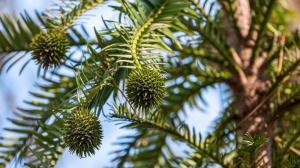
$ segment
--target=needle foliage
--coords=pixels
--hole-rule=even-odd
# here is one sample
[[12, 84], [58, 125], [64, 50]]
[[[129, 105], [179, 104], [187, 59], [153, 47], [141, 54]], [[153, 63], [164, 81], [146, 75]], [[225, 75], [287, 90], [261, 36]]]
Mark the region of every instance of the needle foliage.
[[[17, 163], [25, 167], [54, 167], [64, 150], [69, 150], [81, 157], [88, 157], [107, 144], [102, 143], [102, 120], [105, 116], [109, 121], [121, 124], [123, 129], [131, 129], [132, 133], [119, 138], [116, 143], [120, 148], [116, 151], [112, 151], [112, 167], [170, 168], [179, 167], [259, 167], [257, 158], [267, 145], [271, 152], [268, 157], [274, 167], [297, 167], [300, 162], [300, 123], [300, 67], [299, 49], [300, 45], [300, 32], [289, 28], [291, 12], [284, 2], [279, 0], [249, 1], [250, 22], [246, 23], [240, 20], [238, 0], [76, 0], [64, 0], [42, 13], [37, 12], [32, 16], [25, 12], [18, 17], [0, 15], [0, 71], [5, 72], [22, 64], [19, 68], [20, 75], [32, 60], [39, 68], [39, 81], [34, 91], [30, 92], [32, 99], [24, 101], [24, 106], [16, 108], [13, 117], [7, 119], [12, 124], [2, 130], [9, 133], [0, 137], [0, 167], [6, 167], [10, 164]], [[195, 113], [207, 112], [205, 94], [208, 89], [219, 90], [220, 96], [222, 110], [206, 135], [202, 134], [188, 119], [191, 110]], [[120, 16], [115, 20], [100, 20], [104, 26], [101, 30], [87, 31], [84, 24], [79, 20], [90, 18], [86, 13], [91, 10], [102, 12], [97, 7], [114, 2], [108, 7]], [[263, 117], [262, 128], [258, 127], [253, 117]], [[240, 22], [248, 24], [247, 35], [243, 33]], [[102, 107], [107, 104], [111, 106], [111, 110]], [[236, 44], [235, 39], [243, 39]], [[254, 126], [257, 130], [251, 132]], [[244, 57], [244, 53], [251, 53]]]

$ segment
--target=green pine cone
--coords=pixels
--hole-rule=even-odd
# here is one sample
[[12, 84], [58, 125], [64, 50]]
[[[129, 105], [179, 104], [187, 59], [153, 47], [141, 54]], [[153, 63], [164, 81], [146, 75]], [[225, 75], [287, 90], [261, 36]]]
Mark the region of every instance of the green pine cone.
[[34, 37], [31, 44], [32, 50], [32, 57], [35, 61], [36, 59], [37, 64], [41, 66], [45, 69], [53, 67], [56, 67], [62, 63], [66, 58], [66, 53], [69, 47], [69, 44], [66, 33], [64, 31], [58, 30], [52, 29], [54, 30], [50, 30], [46, 33], [47, 32], [42, 32]]
[[103, 134], [102, 128], [100, 122], [95, 114], [85, 109], [77, 109], [70, 114], [66, 117], [64, 119], [64, 140], [66, 145], [72, 153], [74, 153], [80, 157], [84, 157], [88, 156], [93, 155], [95, 154], [95, 150], [99, 149], [102, 142]]
[[128, 77], [126, 87], [126, 94], [130, 104], [132, 104], [135, 108], [144, 110], [148, 110], [156, 107], [160, 105], [164, 97], [165, 93], [165, 80], [161, 74], [161, 73], [156, 70], [150, 69], [136, 69], [131, 72]]

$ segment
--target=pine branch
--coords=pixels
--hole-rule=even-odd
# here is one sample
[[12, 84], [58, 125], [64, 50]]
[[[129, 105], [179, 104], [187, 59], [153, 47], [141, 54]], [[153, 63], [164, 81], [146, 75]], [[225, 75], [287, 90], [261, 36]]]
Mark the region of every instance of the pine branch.
[[[21, 19], [13, 18], [6, 16], [0, 18], [1, 24], [4, 28], [4, 31], [0, 31], [0, 53], [4, 53], [4, 55], [0, 57], [0, 61], [4, 60], [0, 67], [1, 70], [7, 64], [11, 62], [7, 70], [8, 71], [14, 65], [21, 60], [26, 58], [25, 56], [31, 51], [31, 45], [32, 38], [42, 32], [43, 32], [42, 28], [53, 28], [62, 26], [62, 29], [71, 29], [69, 36], [70, 44], [76, 46], [86, 45], [87, 41], [82, 37], [82, 33], [73, 28], [73, 22], [76, 20], [86, 12], [96, 7], [104, 2], [104, 0], [81, 0], [81, 3], [76, 4], [72, 1], [65, 2], [56, 5], [60, 8], [55, 11], [39, 14], [41, 13], [36, 12], [36, 18], [39, 20], [35, 21], [25, 11], [25, 14], [21, 14]], [[22, 67], [20, 73], [23, 71], [30, 61], [31, 60], [27, 58], [26, 63]], [[58, 16], [52, 16], [53, 12], [59, 13]], [[85, 33], [84, 27], [81, 27]], [[25, 52], [21, 55], [19, 53], [21, 52]], [[93, 44], [93, 41], [89, 42]], [[14, 54], [7, 55], [11, 53]]]
[[[168, 159], [164, 151], [167, 150], [168, 146], [166, 142], [166, 136], [165, 134], [152, 131], [148, 131], [137, 129], [137, 134], [133, 136], [126, 136], [122, 137], [117, 144], [121, 146], [121, 149], [116, 151], [112, 152], [113, 155], [117, 153], [117, 157], [114, 158], [113, 161], [117, 161], [117, 167], [126, 167], [127, 164], [132, 165], [135, 167], [143, 167], [146, 165], [150, 167], [172, 167], [170, 164]], [[122, 126], [125, 127], [127, 126]]]
[[[67, 76], [58, 72], [52, 72], [51, 78], [42, 78], [49, 84], [38, 85], [42, 92], [31, 92], [32, 96], [40, 101], [25, 101], [26, 104], [30, 106], [30, 108], [18, 108], [19, 112], [16, 113], [16, 119], [10, 119], [12, 123], [19, 127], [15, 129], [8, 128], [8, 131], [15, 133], [18, 135], [23, 135], [22, 138], [16, 138], [13, 146], [3, 146], [11, 149], [11, 151], [0, 153], [0, 157], [2, 155], [4, 160], [0, 159], [1, 163], [5, 165], [13, 159], [16, 158], [21, 160], [27, 157], [31, 158], [27, 164], [36, 166], [51, 163], [51, 165], [55, 165], [56, 161], [61, 153], [60, 151], [64, 149], [61, 138], [62, 134], [60, 130], [61, 125], [57, 124], [61, 119], [56, 119], [53, 123], [49, 119], [60, 113], [62, 113], [72, 109], [80, 104], [77, 100], [76, 96], [78, 91], [83, 91], [90, 94], [89, 90], [82, 90], [83, 86], [92, 86], [92, 88], [99, 88], [95, 91], [100, 92], [102, 91], [107, 92], [107, 88], [100, 86], [106, 82], [107, 78], [101, 74], [102, 79], [97, 75], [95, 75], [95, 66], [102, 71], [110, 71], [110, 69], [106, 69], [102, 66], [105, 66], [107, 62], [103, 61], [105, 58], [101, 58], [103, 62], [99, 62], [99, 54], [91, 53], [92, 57], [88, 61], [96, 58], [96, 62], [92, 62], [94, 66], [90, 67], [90, 64], [85, 64], [83, 72], [79, 71], [77, 76]], [[71, 62], [71, 64], [76, 66], [71, 66], [66, 63], [63, 68], [77, 73], [80, 62]], [[100, 101], [106, 102], [112, 90], [109, 90], [107, 97], [102, 97]], [[78, 83], [78, 79], [83, 75], [88, 78]], [[48, 150], [48, 146], [42, 143], [44, 141], [50, 144], [54, 147]], [[97, 106], [92, 106], [89, 108], [101, 108], [104, 104], [103, 102], [101, 105], [97, 104]], [[51, 134], [51, 138], [44, 138], [43, 133]], [[85, 105], [88, 107], [90, 102], [88, 100]], [[4, 141], [11, 138], [3, 137]], [[110, 74], [112, 72], [107, 73], [111, 76], [115, 76], [114, 74]], [[92, 75], [86, 74], [86, 72], [94, 74]], [[95, 81], [94, 84], [91, 85], [91, 81]], [[49, 160], [43, 160], [46, 156]], [[40, 159], [36, 157], [42, 157]]]
[[[37, 93], [32, 93], [33, 96], [41, 100], [42, 101], [26, 101], [24, 102], [32, 108], [26, 109], [19, 108], [18, 111], [20, 112], [15, 112], [17, 119], [9, 119], [16, 128], [14, 129], [10, 128], [6, 128], [6, 130], [17, 135], [22, 135], [21, 138], [15, 138], [12, 142], [15, 146], [6, 146], [6, 144], [1, 144], [1, 147], [12, 149], [9, 151], [1, 151], [0, 155], [4, 158], [0, 162], [0, 163], [4, 165], [15, 159], [20, 160], [27, 156], [28, 153], [33, 141], [39, 138], [41, 124], [48, 123], [50, 118], [54, 113], [57, 105], [62, 103], [63, 99], [66, 95], [70, 94], [69, 92], [73, 91], [76, 86], [72, 84], [74, 83], [74, 78], [59, 74], [54, 75], [62, 79], [62, 83], [58, 83], [49, 79], [45, 80], [51, 83], [49, 86], [40, 86], [43, 91], [50, 93], [55, 96], [53, 97], [48, 95], [48, 96]], [[53, 142], [54, 139], [49, 138], [46, 142], [50, 144], [53, 143], [59, 143], [57, 142]], [[11, 137], [2, 137], [2, 141], [10, 141]], [[48, 104], [43, 103], [44, 101], [48, 101]], [[65, 89], [62, 93], [60, 89]], [[49, 152], [48, 150], [44, 152]], [[52, 159], [57, 159], [56, 157]]]
[[286, 112], [293, 109], [298, 107], [300, 102], [300, 98], [297, 97], [300, 95], [300, 90], [296, 90], [295, 93], [286, 100], [284, 101], [276, 107], [274, 111], [271, 120], [270, 118], [270, 122], [274, 122], [281, 118]]
[[165, 1], [158, 10], [154, 12], [152, 16], [150, 16], [146, 22], [139, 28], [135, 34], [135, 35], [131, 43], [131, 51], [132, 57], [134, 61], [138, 68], [141, 68], [141, 65], [138, 59], [137, 52], [137, 46], [141, 37], [145, 30], [147, 30], [151, 25], [156, 18], [161, 14], [168, 3], [168, 1]]
[[279, 76], [277, 78], [274, 84], [270, 87], [268, 91], [262, 98], [247, 114], [238, 124], [237, 127], [239, 127], [241, 123], [245, 121], [250, 117], [256, 113], [264, 104], [265, 103], [273, 96], [273, 94], [280, 85], [281, 84], [285, 81], [286, 81], [289, 76], [289, 74], [293, 72], [300, 64], [300, 59], [295, 62], [284, 72]]
[[[218, 56], [220, 61], [222, 58], [222, 61], [227, 63], [225, 65], [223, 64], [222, 66], [226, 66], [226, 68], [230, 69], [231, 72], [236, 73], [241, 73], [241, 69], [237, 63], [233, 60], [233, 54], [223, 35], [223, 31], [217, 26], [215, 22], [204, 22], [200, 19], [196, 18], [197, 19], [189, 18], [190, 19], [181, 18], [181, 21], [192, 31], [199, 34], [205, 41], [204, 42], [207, 46], [208, 44], [211, 46], [211, 50], [215, 49], [217, 52], [216, 56]], [[214, 5], [213, 3], [212, 6]]]
[[61, 3], [54, 5], [60, 7], [57, 9], [51, 10], [46, 13], [45, 14], [45, 18], [46, 16], [47, 23], [46, 27], [49, 28], [61, 27], [66, 28], [72, 27], [73, 23], [80, 17], [84, 15], [84, 13], [85, 13], [90, 10], [105, 2], [105, 0], [81, 0], [77, 3], [71, 0], [66, 0], [68, 1], [61, 1], [59, 2]]
[[[300, 150], [295, 148], [291, 146], [289, 148], [290, 152], [291, 151], [300, 157]], [[280, 137], [276, 136], [275, 138], [274, 136], [274, 140], [278, 143], [280, 143], [278, 144], [282, 147], [281, 141], [282, 142], [283, 141]]]
[[125, 139], [127, 141], [125, 145], [125, 142], [116, 143], [123, 146], [121, 150], [114, 151], [111, 153], [116, 154], [118, 155], [112, 160], [113, 162], [117, 161], [118, 162], [117, 167], [120, 168], [124, 167], [126, 162], [127, 162], [129, 157], [130, 157], [130, 153], [133, 147], [136, 146], [137, 143], [139, 139], [143, 138], [145, 136], [145, 132], [139, 132], [139, 133], [133, 136], [126, 136], [119, 138], [121, 139]]
[[0, 31], [0, 53], [5, 53], [15, 51], [15, 52], [22, 51], [28, 51], [28, 50], [30, 46], [29, 45], [33, 36], [41, 32], [42, 31], [40, 27], [45, 24], [44, 19], [42, 19], [42, 15], [40, 13], [36, 12], [35, 13], [37, 19], [38, 17], [38, 21], [34, 21], [34, 20], [25, 10], [25, 13], [20, 15], [21, 17], [19, 19], [13, 16], [5, 16], [5, 15], [0, 17], [1, 25], [4, 29]]
[[[210, 15], [210, 14], [207, 13], [204, 8], [200, 5], [200, 1], [198, 2], [195, 1], [197, 0], [188, 0], [192, 5], [196, 7], [196, 10], [197, 8], [200, 12], [208, 22], [212, 23], [213, 21], [213, 20]], [[208, 1], [209, 0], [205, 0], [204, 4], [206, 4]]]
[[187, 126], [183, 126], [184, 130], [180, 132], [176, 130], [174, 126], [166, 125], [164, 121], [160, 120], [162, 119], [156, 115], [153, 115], [148, 118], [145, 118], [132, 113], [126, 110], [125, 106], [121, 107], [113, 114], [110, 116], [113, 118], [124, 121], [128, 121], [132, 124], [129, 126], [134, 128], [137, 127], [137, 128], [152, 129], [162, 131], [180, 141], [185, 142], [191, 146], [197, 149], [199, 153], [209, 158], [216, 163], [224, 167], [228, 167], [222, 162], [224, 161], [221, 160], [213, 154], [208, 151], [201, 146], [201, 141], [196, 137], [200, 137], [196, 135], [195, 131], [194, 129], [192, 134], [187, 128]]
[[[176, 41], [176, 37], [172, 35], [172, 33], [169, 29], [174, 22], [173, 16], [177, 16], [185, 7], [185, 3], [181, 1], [166, 1], [163, 3], [159, 2], [157, 7], [149, 11], [145, 10], [139, 10], [144, 7], [140, 4], [132, 4], [126, 1], [122, 1], [122, 8], [114, 7], [116, 9], [120, 11], [122, 17], [125, 13], [126, 18], [131, 20], [131, 24], [127, 24], [112, 22], [115, 27], [109, 30], [110, 34], [117, 33], [123, 39], [106, 47], [102, 49], [107, 52], [111, 56], [115, 57], [119, 59], [118, 61], [121, 67], [128, 68], [133, 68], [140, 67], [144, 64], [150, 66], [154, 68], [159, 64], [158, 60], [162, 58], [161, 54], [157, 54], [153, 52], [157, 50], [161, 51], [165, 51], [171, 53], [171, 50], [165, 43], [162, 39], [164, 37], [170, 38], [172, 40]], [[118, 54], [114, 52], [119, 51]], [[175, 22], [176, 24], [179, 22]]]
[[[5, 29], [0, 32], [0, 49], [0, 55], [1, 53], [0, 62], [1, 62], [0, 67], [0, 72], [3, 72], [4, 68], [7, 72], [12, 68], [19, 62], [23, 60], [24, 62], [20, 69], [19, 74], [21, 74], [26, 67], [32, 60], [29, 54], [33, 48], [30, 45], [32, 41], [32, 38], [42, 32], [47, 23], [42, 13], [35, 12], [37, 20], [26, 12], [19, 18], [8, 16], [4, 16], [0, 18], [1, 24]], [[96, 44], [95, 40], [88, 41], [84, 39], [90, 35], [81, 33], [82, 32], [86, 32], [85, 28], [82, 26], [76, 29], [71, 27], [68, 33], [68, 37], [71, 46], [76, 47], [80, 50], [82, 50], [81, 47], [87, 43]], [[72, 55], [72, 53], [69, 54]]]
[[291, 137], [284, 146], [282, 150], [282, 155], [286, 154], [286, 153], [290, 148], [293, 144], [293, 142], [294, 144], [296, 140], [297, 142], [297, 140], [300, 136], [300, 130], [298, 130], [295, 134], [291, 136]]

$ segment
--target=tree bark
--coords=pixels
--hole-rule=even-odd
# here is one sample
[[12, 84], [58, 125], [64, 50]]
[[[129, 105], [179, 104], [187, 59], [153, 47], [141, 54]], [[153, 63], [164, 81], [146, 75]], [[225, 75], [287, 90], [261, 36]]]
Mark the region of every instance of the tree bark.
[[[233, 25], [233, 19], [226, 13], [224, 13], [223, 18], [226, 29], [227, 41], [230, 46], [234, 49], [233, 55], [235, 63], [240, 67], [242, 71], [234, 75], [233, 79], [230, 84], [230, 86], [236, 98], [235, 103], [238, 113], [237, 115], [239, 119], [237, 122], [241, 136], [243, 136], [247, 133], [251, 135], [262, 134], [266, 134], [268, 137], [268, 141], [258, 152], [255, 157], [256, 166], [260, 168], [271, 168], [272, 165], [271, 160], [271, 148], [273, 133], [273, 127], [267, 126], [267, 116], [270, 109], [268, 101], [264, 102], [258, 110], [253, 111], [263, 98], [268, 90], [268, 81], [260, 71], [263, 62], [266, 57], [266, 53], [261, 53], [259, 57], [251, 65], [250, 62], [252, 52], [256, 38], [257, 32], [253, 31], [250, 35], [249, 31], [251, 23], [251, 0], [236, 0], [235, 3], [236, 15], [235, 17], [237, 25]], [[228, 4], [221, 2], [223, 7], [228, 9]]]

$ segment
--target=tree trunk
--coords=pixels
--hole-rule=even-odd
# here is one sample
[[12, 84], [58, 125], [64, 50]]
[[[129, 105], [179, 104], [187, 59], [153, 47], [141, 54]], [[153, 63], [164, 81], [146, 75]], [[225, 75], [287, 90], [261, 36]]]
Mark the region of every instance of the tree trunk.
[[[262, 134], [266, 134], [268, 138], [268, 142], [255, 154], [255, 162], [257, 167], [262, 168], [271, 168], [271, 148], [273, 133], [273, 127], [267, 126], [267, 119], [270, 108], [268, 101], [262, 102], [268, 90], [268, 81], [264, 77], [261, 68], [263, 62], [266, 57], [266, 53], [262, 53], [251, 65], [250, 61], [254, 44], [257, 34], [255, 31], [249, 36], [249, 30], [251, 23], [251, 11], [250, 0], [236, 0], [235, 3], [237, 25], [233, 26], [232, 18], [224, 12], [224, 23], [226, 27], [226, 34], [227, 40], [230, 46], [236, 50], [232, 53], [234, 61], [242, 70], [234, 74], [233, 79], [230, 83], [230, 86], [236, 98], [235, 103], [238, 113], [237, 115], [239, 119], [237, 123], [241, 136], [248, 134], [253, 135]], [[221, 2], [223, 7], [228, 8], [227, 4]]]
[[[235, 105], [239, 113], [237, 114], [239, 119], [237, 122], [237, 126], [239, 127], [240, 135], [243, 136], [247, 134], [253, 135], [257, 135], [266, 134], [268, 139], [265, 145], [262, 146], [255, 155], [256, 160], [255, 161], [257, 167], [262, 168], [271, 168], [271, 147], [273, 136], [273, 127], [267, 124], [268, 112], [270, 111], [270, 107], [268, 102], [262, 102], [263, 104], [258, 111], [254, 111], [255, 109], [261, 101], [262, 97], [264, 97], [265, 93], [267, 89], [267, 82], [258, 82], [250, 83], [246, 85], [242, 85], [243, 91], [232, 86], [232, 89], [236, 97]], [[251, 89], [244, 89], [249, 88]], [[248, 80], [248, 76], [247, 77]]]

